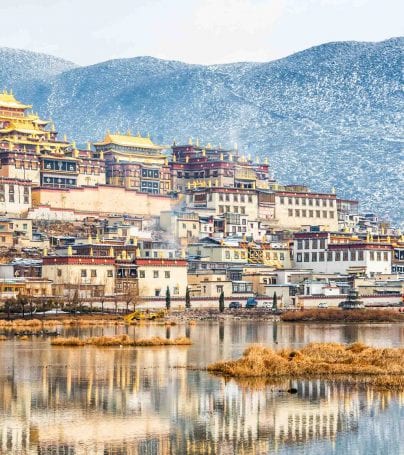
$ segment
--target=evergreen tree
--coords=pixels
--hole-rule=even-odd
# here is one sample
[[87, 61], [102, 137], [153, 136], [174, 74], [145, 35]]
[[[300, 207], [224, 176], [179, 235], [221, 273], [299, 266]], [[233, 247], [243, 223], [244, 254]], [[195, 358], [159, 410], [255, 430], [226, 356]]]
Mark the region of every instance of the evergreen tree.
[[185, 307], [188, 309], [192, 308], [191, 307], [191, 301], [189, 288], [187, 285], [186, 289], [185, 300]]
[[273, 304], [272, 308], [275, 310], [277, 310], [277, 296], [276, 292], [274, 292], [273, 297]]
[[171, 297], [169, 288], [167, 285], [165, 300], [166, 306], [166, 308], [169, 312], [171, 305]]
[[222, 291], [219, 297], [219, 310], [220, 312], [224, 312], [225, 306], [224, 292]]

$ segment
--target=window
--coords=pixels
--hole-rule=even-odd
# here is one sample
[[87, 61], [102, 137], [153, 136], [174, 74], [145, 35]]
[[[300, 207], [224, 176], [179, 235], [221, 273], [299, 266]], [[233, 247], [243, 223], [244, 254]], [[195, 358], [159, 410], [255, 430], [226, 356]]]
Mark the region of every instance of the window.
[[388, 261], [388, 252], [384, 252], [383, 255], [384, 261]]
[[305, 217], [303, 218], [307, 217], [307, 210], [303, 209], [302, 212], [302, 217]]
[[310, 243], [309, 239], [305, 239], [304, 242], [304, 249], [310, 249]]
[[159, 272], [158, 270], [154, 270], [153, 273], [153, 278], [159, 278]]
[[329, 200], [329, 206], [332, 207], [334, 206], [334, 201], [333, 200]]
[[317, 252], [312, 252], [312, 262], [317, 262]]
[[325, 239], [320, 239], [320, 249], [325, 249]]
[[317, 249], [318, 247], [318, 241], [317, 239], [313, 239], [312, 242], [312, 249]]
[[296, 217], [300, 217], [300, 210], [298, 209], [295, 210], [295, 215]]
[[62, 276], [62, 269], [57, 269], [57, 276], [60, 277]]
[[335, 261], [340, 261], [341, 259], [341, 253], [340, 251], [336, 251], [335, 254]]
[[381, 253], [379, 250], [377, 253], [377, 261], [381, 261]]
[[310, 257], [308, 252], [307, 252], [305, 253], [304, 254], [304, 262], [308, 262], [310, 261]]
[[370, 254], [370, 260], [374, 261], [375, 257], [374, 255], [374, 251], [371, 251]]
[[91, 272], [91, 276], [92, 278], [97, 277], [97, 271], [96, 269], [92, 269]]
[[111, 270], [107, 270], [107, 277], [111, 278], [112, 276], [113, 278], [113, 271]]
[[302, 240], [298, 240], [297, 244], [297, 248], [298, 250], [302, 250], [303, 248], [303, 242]]
[[288, 198], [288, 204], [291, 205], [293, 204], [293, 199], [292, 198]]
[[165, 278], [170, 278], [170, 271], [165, 271], [164, 274]]
[[227, 250], [225, 252], [225, 257], [226, 259], [230, 259], [230, 252], [231, 251]]
[[297, 253], [296, 261], [298, 262], [302, 262], [302, 253]]
[[245, 196], [244, 195], [240, 195], [240, 202], [244, 203], [245, 201]]
[[329, 213], [330, 216], [329, 217], [333, 219], [334, 217], [334, 213], [335, 212], [331, 211]]
[[359, 250], [358, 253], [358, 261], [363, 261], [364, 259], [364, 254], [363, 250]]
[[253, 202], [252, 197], [250, 194], [248, 197], [248, 203], [252, 203]]
[[155, 296], [158, 297], [161, 295], [161, 289], [155, 289]]
[[221, 192], [219, 195], [219, 201], [223, 201], [224, 199], [223, 195]]
[[316, 210], [316, 217], [319, 218], [320, 218], [321, 214], [320, 215], [320, 210]]
[[310, 199], [308, 200], [309, 206], [313, 206], [313, 199]]
[[284, 202], [284, 197], [280, 197], [280, 204], [282, 204], [283, 206]]
[[300, 205], [300, 201], [299, 198], [296, 197], [295, 199], [295, 203], [296, 205]]
[[350, 253], [350, 260], [352, 261], [356, 261], [356, 250], [351, 250]]
[[236, 194], [234, 194], [233, 197], [234, 202], [238, 202], [238, 195]]
[[230, 201], [230, 196], [231, 195], [227, 194], [225, 196], [225, 201], [228, 202]]
[[179, 287], [177, 286], [176, 285], [173, 289], [173, 293], [174, 295], [178, 295], [179, 293]]
[[234, 253], [234, 257], [235, 259], [239, 259], [239, 252], [235, 251]]
[[348, 251], [346, 250], [347, 251], [343, 251], [343, 261], [348, 261]]
[[87, 270], [85, 269], [81, 269], [81, 277], [83, 278], [87, 277]]
[[328, 251], [327, 254], [327, 260], [328, 262], [332, 262], [333, 260], [333, 253], [332, 251]]
[[323, 210], [322, 214], [323, 212], [323, 218], [327, 218], [327, 211]]
[[327, 206], [327, 200], [325, 199], [323, 200], [322, 201], [322, 206], [325, 207]]
[[305, 206], [306, 206], [307, 201], [304, 197], [302, 200], [302, 205]]
[[144, 270], [140, 270], [139, 273], [139, 278], [145, 278], [145, 272]]
[[313, 216], [314, 213], [313, 210], [309, 210], [309, 217], [312, 218], [313, 218], [314, 214]]
[[320, 200], [318, 199], [316, 199], [315, 205], [319, 207], [320, 205]]
[[292, 217], [293, 215], [293, 209], [288, 209], [288, 216]]
[[325, 258], [325, 256], [324, 252], [319, 252], [319, 262], [324, 262]]
[[221, 294], [219, 293], [223, 292], [223, 285], [217, 285], [216, 288], [218, 294]]
[[240, 212], [241, 214], [245, 214], [245, 207], [240, 207]]

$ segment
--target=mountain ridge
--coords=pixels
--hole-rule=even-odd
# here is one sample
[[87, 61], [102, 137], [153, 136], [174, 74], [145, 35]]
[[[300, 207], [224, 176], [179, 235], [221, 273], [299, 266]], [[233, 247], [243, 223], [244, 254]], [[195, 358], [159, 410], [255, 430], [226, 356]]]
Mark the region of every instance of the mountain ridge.
[[[73, 66], [60, 71], [59, 64], [49, 66], [49, 73], [26, 79], [14, 78], [15, 94], [45, 117], [52, 117], [58, 128], [80, 143], [102, 138], [107, 130], [154, 132], [153, 138], [159, 143], [171, 143], [174, 138], [183, 143], [190, 137], [199, 137], [208, 142], [230, 146], [236, 141], [242, 150], [270, 158], [277, 178], [284, 182], [302, 182], [319, 191], [329, 191], [334, 185], [342, 196], [361, 199], [363, 209], [377, 212], [397, 223], [403, 220], [398, 190], [402, 182], [400, 167], [402, 136], [402, 54], [404, 38], [399, 37], [375, 43], [353, 42], [336, 42], [323, 44], [271, 62], [242, 62], [219, 65], [197, 65], [146, 56], [111, 60], [88, 66]], [[0, 82], [2, 73], [2, 61], [0, 57]]]

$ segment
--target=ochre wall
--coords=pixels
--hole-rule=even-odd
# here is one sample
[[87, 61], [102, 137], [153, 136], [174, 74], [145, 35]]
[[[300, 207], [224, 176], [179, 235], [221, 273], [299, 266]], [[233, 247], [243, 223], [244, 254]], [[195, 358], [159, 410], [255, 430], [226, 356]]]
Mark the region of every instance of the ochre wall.
[[72, 209], [76, 211], [80, 211], [102, 213], [123, 213], [154, 216], [159, 215], [161, 211], [167, 211], [172, 209], [171, 205], [176, 203], [176, 200], [171, 198], [157, 195], [151, 195], [144, 193], [139, 193], [133, 190], [128, 190], [124, 188], [111, 186], [99, 186], [95, 187], [88, 187], [69, 189], [35, 188], [32, 191], [33, 206], [44, 205], [49, 205], [50, 207], [64, 209]]

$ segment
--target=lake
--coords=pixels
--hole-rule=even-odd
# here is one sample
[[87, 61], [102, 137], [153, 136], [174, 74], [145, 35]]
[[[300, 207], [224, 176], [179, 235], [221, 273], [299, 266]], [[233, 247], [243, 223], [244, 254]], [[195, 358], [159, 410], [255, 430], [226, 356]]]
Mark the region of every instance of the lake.
[[[119, 455], [190, 454], [292, 454], [393, 455], [403, 453], [404, 415], [404, 393], [380, 392], [369, 387], [360, 389], [347, 385], [319, 380], [308, 381], [294, 380], [275, 385], [266, 385], [263, 381], [242, 383], [213, 376], [198, 368], [220, 359], [239, 357], [248, 344], [260, 342], [272, 347], [301, 346], [312, 341], [349, 343], [358, 341], [379, 346], [404, 346], [404, 324], [291, 324], [285, 323], [229, 320], [223, 323], [206, 321], [193, 325], [162, 326], [148, 325], [134, 327], [118, 326], [59, 329], [66, 336], [94, 336], [126, 333], [142, 338], [158, 335], [165, 337], [190, 336], [194, 344], [188, 347], [133, 348], [51, 347], [49, 338], [33, 338], [28, 341], [13, 339], [0, 342], [0, 454], [68, 455], [113, 454]], [[292, 386], [299, 392], [293, 396], [283, 391]]]

